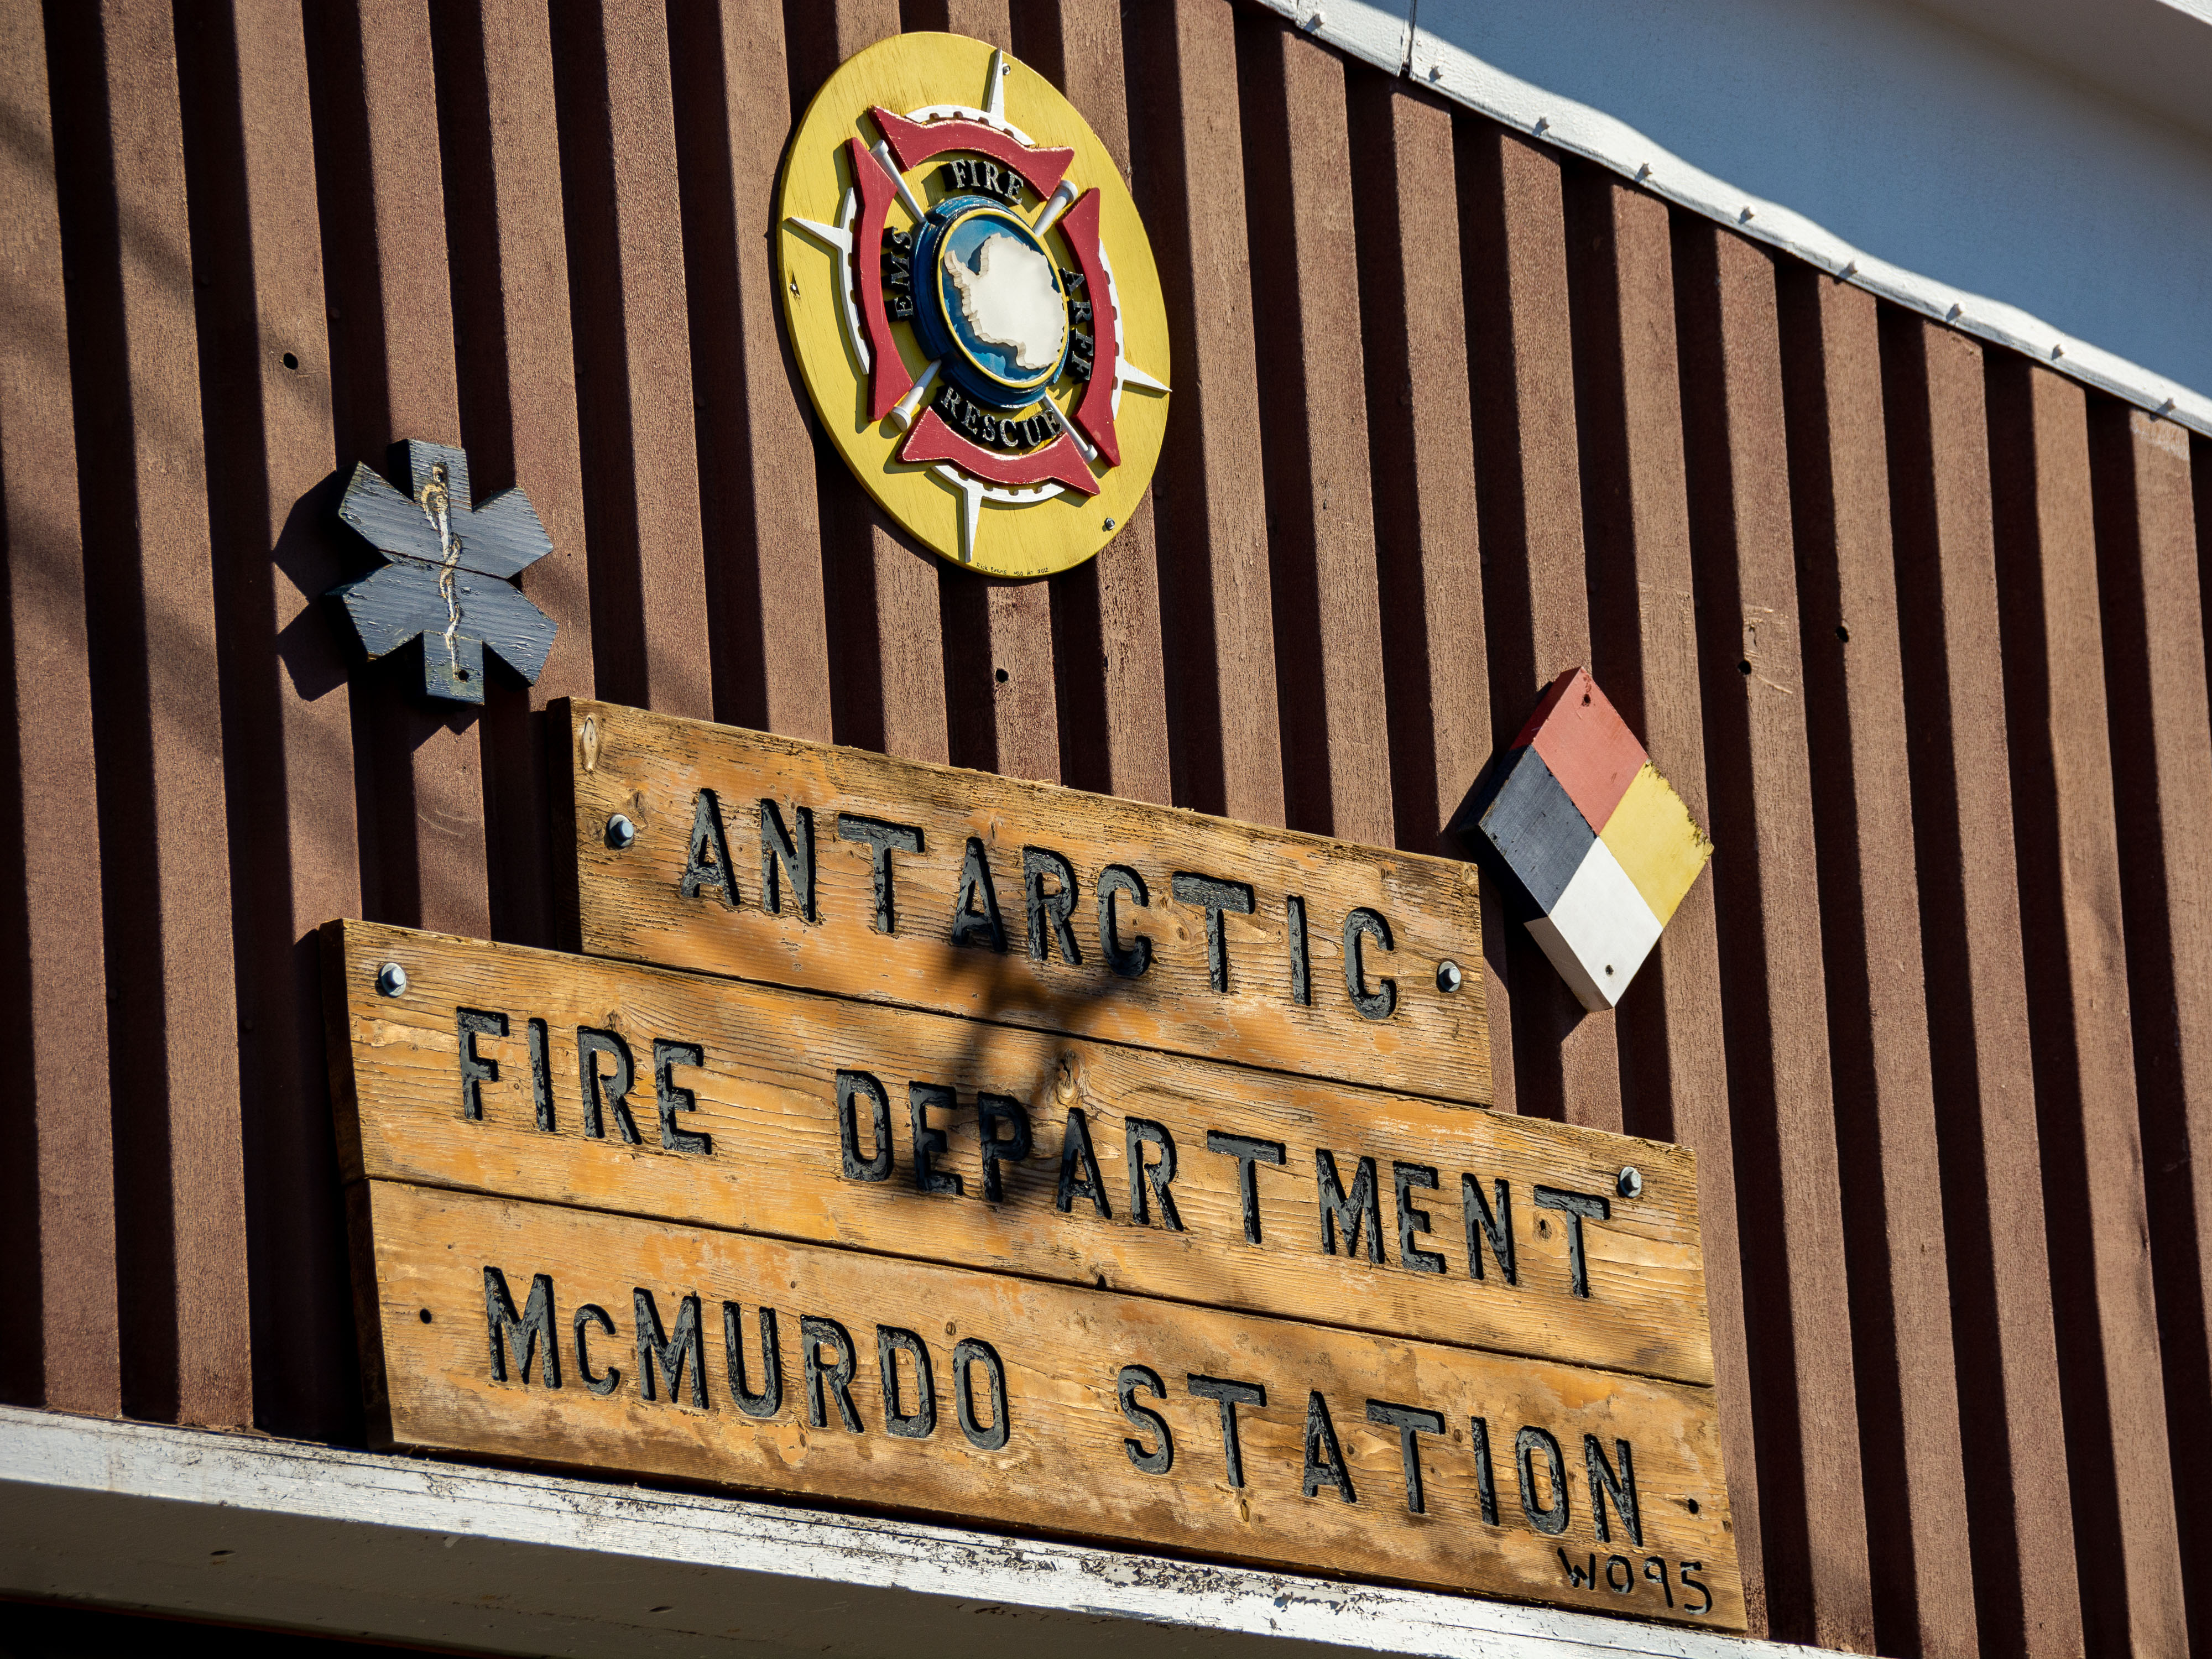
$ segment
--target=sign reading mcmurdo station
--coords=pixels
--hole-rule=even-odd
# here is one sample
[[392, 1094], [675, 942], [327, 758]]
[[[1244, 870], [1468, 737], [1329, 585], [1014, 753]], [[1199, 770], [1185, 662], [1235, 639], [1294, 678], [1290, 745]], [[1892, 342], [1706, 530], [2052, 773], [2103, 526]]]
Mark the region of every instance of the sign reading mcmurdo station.
[[551, 711], [566, 739], [574, 956], [343, 921], [325, 929], [337, 1119], [349, 1182], [371, 1431], [382, 1445], [688, 1482], [1212, 1558], [1741, 1629], [1745, 1613], [1719, 1443], [1692, 1155], [1684, 1149], [1492, 1112], [1475, 879], [1466, 865], [579, 701]]

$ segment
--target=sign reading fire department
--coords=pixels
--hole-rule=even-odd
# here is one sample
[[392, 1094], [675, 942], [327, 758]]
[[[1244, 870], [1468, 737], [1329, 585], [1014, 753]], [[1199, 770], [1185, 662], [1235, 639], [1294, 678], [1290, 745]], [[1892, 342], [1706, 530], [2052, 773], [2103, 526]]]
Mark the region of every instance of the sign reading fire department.
[[551, 711], [566, 736], [576, 957], [343, 921], [324, 930], [338, 1132], [351, 1204], [371, 1431], [381, 1444], [684, 1480], [1273, 1565], [1741, 1629], [1745, 1610], [1720, 1449], [1692, 1154], [1683, 1148], [1491, 1113], [1475, 889], [1457, 864], [580, 702]]
[[921, 33], [888, 39], [848, 59], [814, 97], [790, 146], [778, 193], [781, 285], [793, 349], [821, 422], [865, 488], [912, 534], [941, 556], [992, 574], [1024, 578], [1066, 569], [1097, 554], [1138, 505], [1152, 472], [1167, 419], [1168, 331], [1158, 283], [1143, 225], [1114, 162], [1079, 115], [1044, 77], [979, 40]]

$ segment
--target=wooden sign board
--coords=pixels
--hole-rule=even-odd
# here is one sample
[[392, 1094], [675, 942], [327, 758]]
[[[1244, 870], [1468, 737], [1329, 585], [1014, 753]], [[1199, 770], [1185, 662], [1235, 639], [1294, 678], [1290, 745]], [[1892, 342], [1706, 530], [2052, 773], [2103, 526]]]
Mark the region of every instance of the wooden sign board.
[[[325, 930], [342, 1151], [357, 1198], [355, 1231], [373, 1431], [384, 1443], [726, 1484], [1251, 1561], [1741, 1627], [1742, 1612], [1711, 1382], [1692, 1156], [1684, 1150], [1351, 1086], [890, 1006], [352, 922]], [[1638, 1198], [1617, 1191], [1624, 1164], [1638, 1170]]]
[[[340, 1143], [349, 1176], [445, 1186], [817, 1243], [1705, 1383], [1712, 1382], [1692, 1156], [1686, 1149], [1389, 1093], [901, 1009], [349, 921], [328, 929], [337, 1042], [354, 1056], [339, 1092]], [[405, 993], [386, 996], [376, 983], [386, 962], [404, 970]], [[1625, 1164], [1639, 1172], [1636, 1198], [1616, 1190]]]
[[1475, 875], [1468, 866], [597, 704], [562, 704], [577, 957], [345, 921], [324, 930], [336, 1111], [350, 1206], [369, 1421], [380, 1443], [705, 1483], [1231, 1559], [1741, 1629], [1745, 1612], [1721, 1456], [1692, 1154], [1684, 1149], [1492, 1113]]
[[376, 1301], [363, 1322], [380, 1335], [370, 1402], [393, 1443], [721, 1484], [1215, 1556], [1741, 1629], [1745, 1617], [1709, 1389], [979, 1272], [550, 1206], [374, 1181], [364, 1187]]
[[1474, 866], [1028, 782], [579, 701], [555, 707], [569, 739], [577, 929], [585, 951], [921, 1008], [1480, 1104], [1492, 1100], [1481, 977], [1477, 872]]

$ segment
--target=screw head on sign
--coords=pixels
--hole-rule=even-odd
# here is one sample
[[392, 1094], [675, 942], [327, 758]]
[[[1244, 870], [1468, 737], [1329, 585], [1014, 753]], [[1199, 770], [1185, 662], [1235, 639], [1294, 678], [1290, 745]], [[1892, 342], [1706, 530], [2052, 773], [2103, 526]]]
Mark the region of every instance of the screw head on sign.
[[617, 812], [608, 819], [605, 831], [605, 844], [615, 851], [626, 850], [635, 842], [637, 830], [633, 822], [624, 815]]
[[1458, 964], [1450, 959], [1440, 961], [1436, 972], [1436, 982], [1439, 991], [1447, 994], [1456, 992], [1463, 982], [1462, 972]]
[[398, 997], [405, 993], [408, 984], [407, 975], [403, 967], [396, 962], [386, 962], [380, 969], [376, 981], [376, 988], [380, 994], [387, 997]]
[[1621, 1169], [1617, 1178], [1616, 1190], [1622, 1198], [1633, 1199], [1640, 1196], [1643, 1188], [1643, 1179], [1639, 1171], [1632, 1165]]

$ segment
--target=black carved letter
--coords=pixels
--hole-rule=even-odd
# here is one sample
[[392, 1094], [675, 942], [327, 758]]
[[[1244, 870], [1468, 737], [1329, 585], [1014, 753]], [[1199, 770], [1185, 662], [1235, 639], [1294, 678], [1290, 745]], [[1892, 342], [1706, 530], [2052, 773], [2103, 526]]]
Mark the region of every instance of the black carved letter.
[[1610, 1465], [1595, 1435], [1584, 1434], [1586, 1468], [1598, 1541], [1610, 1541], [1611, 1536], [1607, 1518], [1607, 1499], [1609, 1496], [1632, 1545], [1641, 1549], [1643, 1543], [1631, 1445], [1626, 1439], [1615, 1438], [1615, 1448], [1620, 1467], [1617, 1475]]
[[[890, 1177], [893, 1158], [889, 1100], [883, 1085], [872, 1073], [840, 1069], [835, 1078], [843, 1176], [848, 1179], [878, 1182]], [[859, 1095], [867, 1096], [872, 1108], [873, 1152], [865, 1160], [860, 1155], [854, 1097]]]
[[[855, 1353], [849, 1334], [839, 1322], [827, 1317], [804, 1315], [801, 1319], [803, 1369], [807, 1393], [810, 1425], [817, 1428], [827, 1427], [825, 1390], [835, 1398], [841, 1420], [846, 1431], [858, 1434], [865, 1431], [850, 1396], [850, 1387], [855, 1367]], [[836, 1358], [827, 1368], [821, 1362], [821, 1350], [826, 1346], [835, 1350]]]
[[542, 1372], [544, 1387], [558, 1389], [562, 1386], [555, 1325], [554, 1286], [549, 1274], [535, 1275], [523, 1314], [518, 1318], [504, 1276], [497, 1267], [486, 1264], [483, 1272], [489, 1342], [491, 1375], [495, 1381], [507, 1382], [506, 1346], [512, 1342], [521, 1382], [527, 1385], [533, 1350], [542, 1346]]
[[[1531, 1525], [1545, 1534], [1556, 1535], [1565, 1532], [1570, 1519], [1570, 1498], [1564, 1461], [1558, 1442], [1547, 1430], [1526, 1425], [1518, 1431], [1516, 1439], [1516, 1462], [1522, 1506]], [[1547, 1460], [1551, 1504], [1540, 1508], [1536, 1502], [1532, 1455], [1540, 1449]]]
[[1371, 1157], [1361, 1157], [1356, 1167], [1355, 1179], [1349, 1195], [1344, 1191], [1333, 1153], [1326, 1148], [1316, 1151], [1316, 1180], [1322, 1231], [1321, 1243], [1325, 1254], [1338, 1255], [1338, 1233], [1341, 1230], [1344, 1255], [1357, 1255], [1364, 1229], [1369, 1261], [1380, 1264], [1384, 1259], [1381, 1232], [1375, 1161]]
[[1440, 1413], [1419, 1407], [1370, 1399], [1367, 1402], [1368, 1420], [1399, 1430], [1407, 1508], [1413, 1514], [1425, 1513], [1425, 1492], [1417, 1435], [1421, 1433], [1442, 1435], [1445, 1425]]
[[670, 1074], [675, 1066], [703, 1066], [703, 1049], [698, 1045], [657, 1038], [653, 1045], [657, 1104], [664, 1150], [710, 1156], [713, 1151], [711, 1136], [678, 1128], [675, 1114], [679, 1110], [696, 1110], [696, 1092], [673, 1085]]
[[1348, 994], [1358, 1012], [1370, 1020], [1386, 1020], [1395, 1012], [1396, 981], [1387, 977], [1376, 980], [1377, 990], [1366, 989], [1362, 939], [1372, 937], [1385, 951], [1395, 949], [1389, 922], [1379, 912], [1364, 907], [1352, 910], [1346, 920], [1343, 936], [1344, 974]]
[[[895, 1437], [920, 1439], [933, 1436], [937, 1422], [932, 1367], [927, 1347], [921, 1338], [908, 1329], [878, 1326], [878, 1356], [887, 1432]], [[916, 1408], [910, 1413], [903, 1410], [896, 1357], [903, 1351], [912, 1361], [916, 1380]]]
[[956, 1091], [943, 1085], [914, 1081], [909, 1085], [909, 1113], [914, 1175], [918, 1191], [958, 1196], [965, 1191], [962, 1177], [956, 1172], [936, 1169], [933, 1157], [947, 1151], [948, 1139], [945, 1131], [928, 1126], [927, 1109], [933, 1106], [949, 1111], [957, 1109]]
[[951, 927], [951, 941], [957, 945], [975, 945], [1002, 953], [1006, 950], [1006, 934], [983, 842], [977, 836], [968, 837]]
[[1255, 1164], [1261, 1163], [1281, 1166], [1285, 1161], [1285, 1144], [1209, 1130], [1206, 1138], [1206, 1150], [1238, 1159], [1238, 1188], [1244, 1236], [1247, 1243], [1258, 1243], [1261, 1239], [1261, 1223], [1256, 1193]]
[[[1172, 1136], [1164, 1124], [1132, 1115], [1125, 1120], [1125, 1161], [1127, 1165], [1132, 1218], [1137, 1225], [1150, 1225], [1147, 1191], [1158, 1202], [1162, 1226], [1169, 1231], [1184, 1231], [1170, 1188], [1176, 1172], [1176, 1150]], [[1146, 1163], [1142, 1148], [1148, 1144], [1158, 1149], [1158, 1159]]]
[[463, 1117], [474, 1121], [483, 1119], [480, 1084], [499, 1080], [498, 1062], [479, 1056], [474, 1042], [479, 1034], [505, 1037], [507, 1034], [507, 1019], [504, 1013], [463, 1008], [456, 1010], [459, 1066]]
[[1158, 1373], [1139, 1364], [1121, 1367], [1117, 1381], [1117, 1394], [1121, 1410], [1128, 1421], [1140, 1431], [1150, 1431], [1158, 1443], [1150, 1449], [1137, 1439], [1124, 1437], [1125, 1450], [1133, 1464], [1141, 1472], [1161, 1475], [1171, 1470], [1174, 1458], [1173, 1436], [1167, 1423], [1159, 1413], [1136, 1402], [1134, 1394], [1139, 1387], [1164, 1401], [1166, 1390]]
[[[642, 1142], [625, 1099], [635, 1080], [634, 1061], [626, 1041], [616, 1031], [580, 1028], [577, 1037], [585, 1134], [589, 1138], [605, 1139], [603, 1108], [612, 1112], [623, 1142], [633, 1146]], [[603, 1078], [597, 1064], [600, 1054], [612, 1057], [612, 1072]]]
[[1205, 909], [1210, 983], [1213, 992], [1224, 994], [1228, 988], [1228, 967], [1224, 931], [1221, 918], [1224, 911], [1249, 915], [1255, 909], [1254, 890], [1249, 884], [1194, 873], [1176, 872], [1171, 876], [1171, 891], [1176, 901], [1201, 905]]
[[841, 839], [867, 843], [872, 850], [875, 932], [890, 936], [896, 932], [893, 871], [890, 855], [894, 850], [919, 854], [924, 848], [920, 829], [853, 815], [839, 814], [836, 830]]
[[695, 811], [686, 869], [680, 885], [683, 896], [695, 899], [710, 890], [717, 893], [726, 908], [735, 908], [740, 902], [734, 872], [730, 860], [726, 829], [716, 795], [713, 790], [700, 789], [695, 798]]
[[[1049, 961], [1055, 944], [1060, 958], [1068, 964], [1079, 965], [1082, 958], [1070, 919], [1079, 895], [1076, 873], [1066, 858], [1052, 849], [1024, 846], [1023, 854], [1030, 957], [1037, 962]], [[1044, 884], [1048, 876], [1054, 884], [1054, 890], [1047, 891]]]
[[1314, 1498], [1322, 1486], [1334, 1487], [1343, 1503], [1357, 1502], [1352, 1482], [1343, 1458], [1324, 1397], [1318, 1390], [1311, 1390], [1310, 1395], [1305, 1436], [1302, 1491], [1304, 1497]]
[[[978, 1131], [982, 1166], [983, 1195], [988, 1201], [999, 1202], [1003, 1199], [1002, 1163], [1019, 1164], [1030, 1156], [1033, 1142], [1030, 1121], [1025, 1108], [1012, 1097], [980, 1091], [977, 1097]], [[998, 1132], [1000, 1124], [1009, 1125], [1012, 1133], [1003, 1136]]]
[[741, 1312], [738, 1304], [726, 1300], [722, 1304], [728, 1384], [734, 1401], [746, 1415], [757, 1419], [774, 1418], [780, 1411], [782, 1401], [782, 1380], [777, 1316], [774, 1308], [763, 1305], [757, 1310], [757, 1326], [762, 1352], [763, 1378], [759, 1391], [748, 1389], [739, 1328]]
[[796, 837], [787, 831], [779, 807], [773, 799], [764, 799], [758, 801], [763, 878], [763, 908], [771, 913], [781, 914], [780, 871], [789, 877], [798, 913], [805, 922], [816, 921], [813, 820], [810, 808], [794, 805]]
[[677, 1399], [689, 1363], [691, 1404], [701, 1410], [707, 1407], [700, 1317], [700, 1298], [695, 1294], [682, 1298], [673, 1334], [665, 1334], [653, 1295], [644, 1288], [634, 1288], [634, 1311], [640, 1367], [640, 1389], [646, 1401], [655, 1399], [654, 1370], [659, 1370], [672, 1402]]
[[1535, 1206], [1565, 1212], [1567, 1216], [1571, 1295], [1586, 1298], [1590, 1295], [1583, 1223], [1587, 1219], [1602, 1221], [1609, 1218], [1610, 1203], [1606, 1196], [1579, 1194], [1538, 1185], [1533, 1189]]
[[1140, 874], [1127, 866], [1111, 865], [1100, 873], [1096, 888], [1101, 945], [1109, 969], [1122, 978], [1139, 978], [1149, 970], [1152, 958], [1152, 941], [1140, 933], [1126, 947], [1121, 942], [1117, 929], [1115, 895], [1126, 892], [1135, 905], [1149, 906], [1149, 893]]
[[[987, 1341], [971, 1338], [960, 1340], [954, 1350], [954, 1388], [957, 1416], [964, 1436], [976, 1449], [989, 1451], [1004, 1448], [1009, 1440], [1010, 1426], [1005, 1365], [994, 1347]], [[988, 1425], [979, 1424], [975, 1413], [972, 1370], [980, 1364], [986, 1372], [991, 1417]]]
[[1192, 1395], [1218, 1401], [1228, 1480], [1233, 1489], [1245, 1486], [1236, 1408], [1240, 1404], [1265, 1407], [1267, 1392], [1261, 1384], [1188, 1373], [1186, 1385]]

